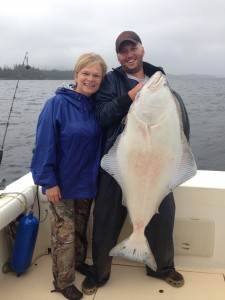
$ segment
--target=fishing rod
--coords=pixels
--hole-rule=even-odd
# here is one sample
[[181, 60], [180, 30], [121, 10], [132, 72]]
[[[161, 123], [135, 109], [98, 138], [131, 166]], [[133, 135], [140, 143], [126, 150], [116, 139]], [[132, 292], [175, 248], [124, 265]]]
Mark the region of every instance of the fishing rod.
[[[26, 52], [24, 57], [21, 70], [19, 75], [18, 78], [16, 86], [14, 93], [14, 94], [11, 105], [5, 130], [2, 144], [0, 150], [0, 166], [2, 161], [3, 155], [3, 150], [6, 137], [9, 124], [9, 122], [13, 108], [14, 101], [16, 97], [17, 90], [19, 85], [19, 81], [21, 80], [23, 73], [23, 68], [24, 66], [26, 70], [30, 69], [30, 67], [28, 63], [28, 52]], [[0, 190], [4, 189], [5, 187], [6, 181], [7, 180], [3, 179], [0, 182]]]

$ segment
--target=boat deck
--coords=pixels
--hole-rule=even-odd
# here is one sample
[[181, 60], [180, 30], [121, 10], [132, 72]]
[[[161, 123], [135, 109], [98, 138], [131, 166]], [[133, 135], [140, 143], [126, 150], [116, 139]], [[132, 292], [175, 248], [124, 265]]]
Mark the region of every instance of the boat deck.
[[[83, 300], [123, 300], [127, 299], [132, 300], [225, 300], [225, 237], [224, 233], [225, 223], [225, 172], [209, 171], [198, 171], [198, 175], [174, 191], [176, 206], [176, 215], [174, 235], [175, 257], [175, 263], [177, 268], [183, 275], [185, 279], [185, 285], [179, 288], [172, 287], [162, 280], [146, 276], [145, 266], [114, 257], [111, 278], [105, 286], [98, 289], [95, 295], [88, 296], [84, 295]], [[0, 274], [0, 300], [19, 300], [31, 300], [65, 299], [61, 293], [51, 293], [52, 285], [51, 259], [50, 255], [43, 255], [38, 259], [39, 255], [49, 252], [51, 245], [50, 221], [49, 216], [45, 219], [48, 208], [47, 199], [40, 194], [41, 210], [41, 219], [46, 221], [40, 223], [40, 228], [35, 249], [34, 262], [27, 272], [18, 277], [14, 273]], [[15, 218], [24, 208], [15, 196], [11, 201], [8, 197], [3, 203], [1, 199], [2, 209], [0, 219], [1, 229]], [[8, 187], [7, 192], [16, 191], [25, 193], [32, 203], [36, 193], [30, 172], [22, 178]], [[0, 268], [8, 257], [7, 243], [2, 230], [0, 230]], [[123, 240], [133, 231], [129, 219], [125, 224], [120, 236], [119, 241]], [[88, 232], [89, 249], [88, 256], [91, 263], [92, 218], [91, 217]], [[84, 277], [77, 272], [75, 284], [80, 289]], [[190, 248], [183, 247], [187, 242]]]
[[[214, 273], [205, 273], [188, 270], [179, 270], [183, 275], [185, 279], [185, 285], [180, 288], [176, 288], [172, 287], [162, 280], [146, 276], [145, 273], [145, 268], [139, 265], [130, 264], [124, 265], [124, 260], [122, 264], [118, 263], [113, 264], [111, 277], [109, 281], [105, 286], [98, 289], [96, 294], [90, 296], [84, 295], [83, 300], [125, 300], [123, 299], [136, 300], [182, 300], [225, 300], [225, 281], [224, 274]], [[52, 282], [51, 263], [51, 259], [50, 255], [44, 255], [39, 258], [25, 273], [18, 277], [12, 272], [6, 274], [0, 282], [0, 291], [1, 299], [17, 300], [20, 299], [26, 300], [30, 299], [35, 300], [61, 300], [66, 299], [59, 293], [50, 293], [53, 288]], [[75, 285], [80, 289], [84, 276], [76, 272]]]

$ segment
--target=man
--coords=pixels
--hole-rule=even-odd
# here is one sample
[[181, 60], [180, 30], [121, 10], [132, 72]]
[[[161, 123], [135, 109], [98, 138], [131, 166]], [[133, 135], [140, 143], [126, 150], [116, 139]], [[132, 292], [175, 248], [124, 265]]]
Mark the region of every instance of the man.
[[[107, 153], [124, 127], [122, 120], [127, 114], [130, 106], [135, 99], [136, 94], [143, 85], [155, 72], [160, 71], [164, 73], [163, 69], [142, 61], [145, 53], [140, 37], [135, 32], [129, 31], [124, 31], [118, 37], [116, 41], [116, 49], [118, 61], [120, 62], [121, 66], [108, 73], [105, 77], [101, 87], [96, 96], [96, 106], [97, 116], [103, 131], [103, 155]], [[127, 214], [127, 210], [122, 204], [122, 192], [120, 187], [116, 181], [105, 171], [101, 169], [100, 176], [100, 184], [94, 208], [93, 241], [92, 250], [93, 262], [93, 266], [82, 284], [82, 289], [85, 294], [93, 294], [98, 287], [102, 286], [109, 280], [111, 269], [112, 259], [109, 255], [110, 250], [115, 246]], [[183, 276], [174, 269], [174, 261], [173, 231], [175, 212], [175, 205], [173, 195], [171, 192], [162, 202], [159, 208], [159, 213], [154, 216], [145, 229], [145, 234], [156, 261], [157, 265], [156, 273], [146, 265], [147, 275], [160, 278], [167, 281], [171, 285], [175, 287], [181, 287], [184, 283]], [[185, 135], [189, 138], [189, 123], [187, 114], [181, 98], [176, 94], [181, 104]]]

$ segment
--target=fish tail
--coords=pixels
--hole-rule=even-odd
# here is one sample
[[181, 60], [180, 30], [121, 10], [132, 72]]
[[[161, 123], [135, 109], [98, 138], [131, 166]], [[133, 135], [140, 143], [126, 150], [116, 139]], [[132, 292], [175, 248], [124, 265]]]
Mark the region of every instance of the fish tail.
[[152, 253], [147, 240], [145, 236], [143, 234], [143, 237], [138, 239], [133, 235], [135, 234], [131, 234], [131, 236], [124, 240], [113, 248], [110, 252], [109, 256], [118, 256], [134, 261], [148, 265], [151, 269], [156, 270], [157, 268], [156, 262], [154, 257]]

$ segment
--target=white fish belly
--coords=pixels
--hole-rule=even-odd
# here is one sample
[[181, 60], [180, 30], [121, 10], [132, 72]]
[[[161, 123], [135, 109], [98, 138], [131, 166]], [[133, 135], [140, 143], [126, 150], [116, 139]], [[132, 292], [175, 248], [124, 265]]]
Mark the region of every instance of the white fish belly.
[[[125, 132], [122, 134], [117, 151], [117, 158], [121, 179], [121, 186], [126, 205], [134, 228], [134, 230], [140, 230], [148, 224], [152, 217], [157, 211], [162, 200], [169, 191], [168, 187], [171, 179], [180, 160], [181, 154], [180, 127], [178, 118], [176, 116], [168, 116], [158, 124], [153, 126], [149, 126], [145, 123], [139, 120], [135, 115], [134, 111], [128, 114], [128, 119]], [[174, 138], [175, 131], [177, 133]]]

